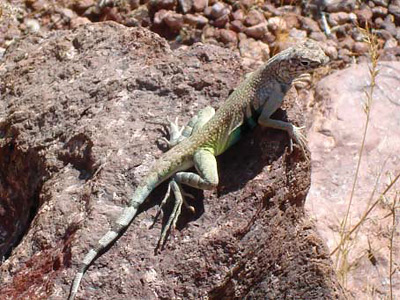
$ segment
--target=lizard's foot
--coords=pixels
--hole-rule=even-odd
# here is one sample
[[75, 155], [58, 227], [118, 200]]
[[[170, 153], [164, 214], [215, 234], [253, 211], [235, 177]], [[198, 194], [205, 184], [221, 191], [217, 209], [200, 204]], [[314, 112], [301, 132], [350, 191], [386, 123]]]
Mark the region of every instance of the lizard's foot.
[[163, 139], [167, 144], [169, 148], [171, 148], [178, 144], [183, 138], [182, 133], [184, 129], [184, 125], [180, 128], [178, 124], [178, 117], [176, 117], [174, 122], [169, 120], [169, 118], [167, 118], [167, 119], [169, 123], [169, 127], [168, 132], [170, 139], [168, 140], [164, 137]]
[[171, 180], [169, 184], [168, 183], [168, 188], [166, 193], [161, 203], [158, 211], [154, 219], [154, 221], [151, 227], [153, 227], [161, 213], [162, 209], [166, 204], [171, 195], [171, 189], [173, 193], [175, 200], [174, 206], [170, 216], [169, 216], [168, 220], [161, 233], [160, 238], [155, 249], [156, 252], [160, 247], [163, 248], [168, 234], [171, 230], [175, 229], [177, 222], [181, 212], [182, 205], [184, 205], [190, 210], [194, 213], [194, 208], [188, 204], [185, 200], [185, 196], [193, 197], [193, 196], [184, 192], [179, 184], [175, 180]]
[[166, 137], [162, 137], [158, 139], [166, 144], [169, 149], [173, 148], [175, 146], [183, 140], [185, 138], [181, 135], [184, 129], [184, 127], [179, 128], [178, 121], [178, 117], [176, 117], [174, 122], [170, 121], [168, 117], [167, 118], [168, 124], [163, 124], [168, 127], [167, 130], [167, 135], [169, 135], [169, 141]]
[[299, 145], [301, 149], [304, 156], [308, 159], [307, 155], [306, 154], [306, 150], [309, 150], [307, 144], [307, 140], [305, 136], [303, 135], [301, 131], [305, 128], [305, 126], [299, 127], [293, 125], [292, 130], [293, 131], [289, 132], [290, 138], [290, 152], [293, 152], [293, 141], [294, 139], [295, 143]]

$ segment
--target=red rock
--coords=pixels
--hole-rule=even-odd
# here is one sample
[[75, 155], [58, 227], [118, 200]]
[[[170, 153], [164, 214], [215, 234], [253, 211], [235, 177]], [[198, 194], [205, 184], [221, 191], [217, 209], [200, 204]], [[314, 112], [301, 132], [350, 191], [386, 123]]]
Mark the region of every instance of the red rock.
[[160, 10], [155, 13], [153, 21], [154, 25], [161, 25], [163, 22], [164, 17], [170, 12], [164, 9], [162, 9]]
[[178, 31], [183, 28], [183, 15], [172, 11], [171, 11], [167, 13], [163, 19], [163, 20], [168, 27], [173, 30]]
[[238, 41], [238, 38], [236, 32], [232, 31], [233, 30], [222, 29], [219, 31], [220, 41], [226, 44], [232, 44], [236, 45]]
[[256, 9], [252, 9], [247, 15], [244, 21], [244, 25], [248, 26], [250, 27], [258, 24], [263, 23], [266, 21], [264, 16], [263, 13]]
[[175, 8], [177, 4], [177, 0], [153, 0], [156, 1], [152, 4], [158, 9], [156, 10], [163, 9], [171, 10], [175, 9]]
[[229, 18], [228, 14], [226, 14], [222, 16], [211, 22], [211, 24], [215, 26], [216, 27], [222, 28], [223, 27], [228, 23], [229, 19]]
[[257, 41], [252, 38], [241, 38], [239, 44], [239, 48], [240, 52], [244, 58], [248, 58], [254, 61], [261, 61], [265, 60], [269, 58], [270, 50], [268, 45], [260, 41]]
[[230, 23], [230, 25], [231, 29], [237, 32], [244, 32], [246, 28], [240, 20], [235, 20]]
[[183, 16], [184, 23], [190, 24], [190, 25], [198, 27], [203, 27], [208, 23], [208, 19], [205, 17], [201, 15], [197, 14], [193, 15], [194, 14], [187, 14]]
[[328, 21], [331, 26], [335, 26], [344, 24], [350, 21], [350, 14], [345, 12], [337, 12], [335, 13], [330, 13], [329, 16]]
[[238, 20], [242, 21], [245, 17], [245, 14], [243, 10], [241, 9], [236, 10], [235, 13], [234, 11], [232, 15], [234, 20]]
[[193, 0], [193, 10], [196, 12], [203, 12], [206, 7], [207, 7], [208, 3], [208, 1], [206, 0]]
[[302, 28], [306, 30], [307, 30], [308, 33], [315, 32], [320, 32], [321, 30], [319, 26], [318, 22], [312, 19], [307, 17], [303, 17], [301, 20], [302, 24]]
[[300, 16], [297, 15], [292, 13], [289, 13], [282, 16], [284, 20], [287, 25], [288, 28], [299, 28], [301, 27], [301, 23]]
[[342, 48], [349, 49], [347, 50], [352, 50], [355, 42], [354, 41], [351, 37], [352, 36], [346, 36], [343, 40], [339, 42], [339, 46]]
[[224, 3], [220, 2], [218, 2], [213, 5], [212, 4], [211, 11], [211, 16], [215, 19], [217, 19], [222, 16], [228, 13], [229, 11], [227, 7]]
[[79, 26], [84, 24], [91, 23], [91, 22], [88, 18], [84, 17], [77, 17], [72, 19], [71, 18], [70, 26], [71, 28], [75, 28]]
[[260, 24], [250, 27], [246, 28], [245, 33], [247, 36], [259, 39], [263, 38], [266, 33], [267, 31], [268, 33], [267, 24], [265, 23], [260, 23]]
[[326, 11], [330, 13], [341, 12], [349, 12], [354, 11], [355, 8], [358, 1], [359, 0], [324, 0], [325, 7]]
[[240, 0], [240, 4], [244, 6], [244, 8], [249, 9], [250, 9], [250, 8], [255, 6], [255, 0]]
[[93, 0], [77, 0], [79, 1], [75, 1], [73, 6], [74, 6], [75, 9], [79, 11], [84, 11], [90, 7], [96, 5], [96, 2]]
[[367, 6], [362, 7], [364, 8], [355, 11], [358, 21], [361, 26], [364, 26], [366, 22], [369, 23], [373, 20], [372, 19], [373, 14], [371, 8]]
[[382, 18], [386, 17], [388, 13], [388, 9], [385, 7], [379, 6], [375, 6], [377, 7], [372, 8], [373, 17], [375, 18], [378, 17], [382, 17]]

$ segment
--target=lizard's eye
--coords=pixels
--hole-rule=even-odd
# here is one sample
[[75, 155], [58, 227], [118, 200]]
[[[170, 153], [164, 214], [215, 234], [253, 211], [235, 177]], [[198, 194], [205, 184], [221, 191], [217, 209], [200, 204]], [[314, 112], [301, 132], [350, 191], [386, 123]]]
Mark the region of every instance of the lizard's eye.
[[302, 64], [300, 65], [307, 66], [309, 65], [309, 61], [301, 61], [300, 63]]

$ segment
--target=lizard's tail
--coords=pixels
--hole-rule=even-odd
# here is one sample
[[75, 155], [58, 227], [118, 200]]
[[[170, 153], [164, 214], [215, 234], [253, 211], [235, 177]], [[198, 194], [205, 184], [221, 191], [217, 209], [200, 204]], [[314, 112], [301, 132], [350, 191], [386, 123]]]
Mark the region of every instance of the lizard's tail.
[[151, 192], [161, 181], [156, 173], [148, 175], [144, 181], [137, 187], [128, 206], [123, 211], [110, 230], [97, 242], [97, 246], [93, 248], [86, 254], [72, 283], [68, 300], [73, 300], [77, 292], [84, 274], [88, 268], [101, 253], [114, 242], [119, 238], [122, 233], [130, 224], [136, 215], [139, 207], [146, 199]]

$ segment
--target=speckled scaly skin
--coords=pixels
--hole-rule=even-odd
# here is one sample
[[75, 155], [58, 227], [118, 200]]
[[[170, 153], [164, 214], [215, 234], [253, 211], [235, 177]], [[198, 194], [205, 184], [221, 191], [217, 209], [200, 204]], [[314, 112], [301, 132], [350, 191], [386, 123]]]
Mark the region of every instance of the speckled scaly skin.
[[[241, 136], [244, 130], [251, 129], [257, 125], [280, 129], [287, 131], [290, 137], [304, 149], [305, 145], [305, 139], [298, 128], [287, 122], [271, 119], [270, 116], [281, 106], [284, 96], [289, 89], [294, 79], [305, 73], [309, 72], [328, 62], [328, 58], [316, 42], [308, 40], [283, 51], [273, 57], [241, 83], [216, 113], [211, 107], [207, 107], [194, 117], [186, 128], [179, 130], [175, 123], [171, 123], [171, 138], [169, 142], [172, 149], [167, 152], [159, 159], [136, 189], [131, 199], [129, 206], [125, 208], [112, 227], [85, 256], [71, 286], [69, 300], [74, 299], [84, 273], [97, 257], [120, 236], [123, 231], [132, 221], [136, 215], [139, 207], [145, 200], [154, 188], [167, 179], [171, 178], [167, 194], [162, 202], [161, 207], [167, 201], [172, 190], [175, 200], [175, 206], [167, 224], [163, 230], [157, 247], [163, 245], [167, 232], [174, 227], [179, 216], [185, 195], [181, 187], [181, 183], [200, 189], [214, 189], [218, 184], [218, 174], [215, 156], [222, 153], [236, 142]], [[195, 165], [197, 173], [184, 171]]]

